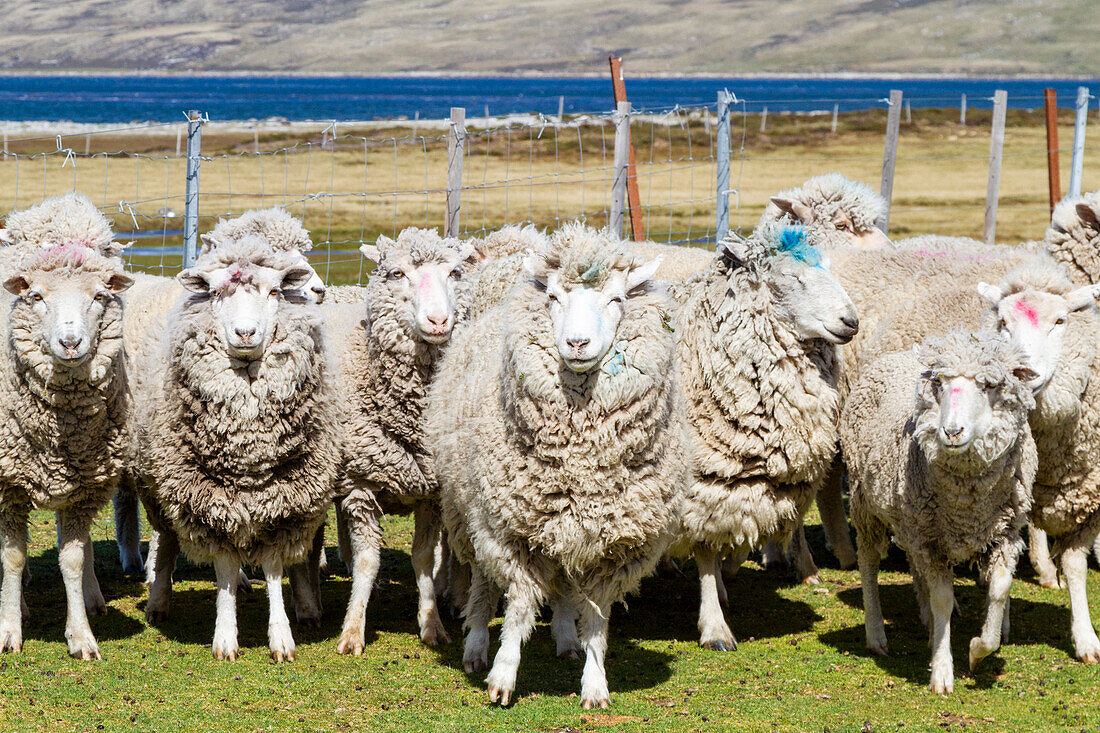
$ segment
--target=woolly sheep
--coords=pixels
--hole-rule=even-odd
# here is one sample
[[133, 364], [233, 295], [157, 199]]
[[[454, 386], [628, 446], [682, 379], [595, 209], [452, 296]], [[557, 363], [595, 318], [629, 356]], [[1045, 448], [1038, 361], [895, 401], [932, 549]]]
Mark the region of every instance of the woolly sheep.
[[70, 654], [84, 660], [101, 657], [86, 613], [107, 610], [94, 574], [85, 572], [91, 554], [90, 525], [115, 490], [129, 447], [127, 424], [129, 406], [122, 347], [122, 305], [118, 296], [132, 281], [113, 261], [80, 244], [63, 244], [33, 252], [3, 284], [13, 296], [4, 318], [0, 343], [0, 540], [2, 544], [3, 582], [0, 591], [0, 651], [21, 651], [22, 577], [26, 562], [28, 514], [32, 507], [56, 511], [59, 530], [59, 559], [68, 605], [65, 634]]
[[798, 187], [781, 192], [771, 198], [761, 218], [761, 223], [787, 221], [813, 228], [819, 232], [824, 248], [851, 247], [859, 249], [873, 249], [890, 247], [892, 243], [876, 224], [887, 211], [887, 202], [864, 183], [850, 180], [837, 172], [809, 178]]
[[143, 389], [135, 395], [140, 491], [152, 524], [161, 533], [147, 613], [153, 618], [167, 611], [177, 548], [199, 561], [213, 561], [217, 578], [217, 620], [212, 648], [215, 659], [235, 659], [238, 653], [235, 600], [241, 563], [262, 565], [267, 584], [269, 604], [269, 648], [274, 661], [293, 660], [295, 648], [283, 602], [281, 584], [284, 565], [304, 559], [331, 503], [340, 453], [340, 425], [320, 311], [298, 292], [313, 273], [292, 255], [276, 251], [260, 236], [246, 235], [235, 241], [222, 243], [176, 277], [189, 294], [176, 305], [163, 333], [150, 334], [139, 362]]
[[[436, 231], [414, 228], [403, 230], [395, 241], [381, 236], [376, 245], [363, 245], [363, 254], [378, 264], [365, 289], [367, 305], [343, 305], [324, 308], [333, 344], [339, 347], [339, 372], [346, 430], [343, 478], [338, 488], [340, 521], [346, 523], [352, 545], [344, 555], [352, 568], [353, 586], [338, 647], [339, 653], [362, 653], [365, 637], [365, 612], [379, 564], [378, 510], [414, 512], [416, 520], [411, 557], [418, 588], [418, 619], [421, 639], [430, 645], [450, 641], [437, 611], [432, 564], [441, 529], [432, 467], [425, 445], [422, 416], [428, 390], [452, 331], [466, 321], [472, 300], [468, 273], [476, 265], [475, 247], [452, 238], [441, 238]], [[306, 617], [318, 614], [307, 593], [295, 591], [295, 603]]]
[[547, 235], [533, 225], [529, 224], [524, 226], [509, 225], [488, 233], [483, 237], [472, 237], [466, 241], [473, 246], [480, 260], [490, 260], [517, 254], [521, 255], [545, 249], [547, 241]]
[[738, 559], [773, 539], [786, 546], [814, 496], [836, 451], [836, 422], [840, 406], [834, 383], [835, 345], [851, 340], [859, 325], [853, 305], [829, 270], [828, 255], [820, 250], [813, 230], [767, 223], [745, 240], [732, 236], [723, 241], [709, 269], [674, 290], [678, 303], [674, 324], [679, 337], [677, 355], [689, 418], [689, 446], [693, 476], [685, 495], [680, 551], [693, 549], [701, 576], [700, 643], [711, 650], [729, 650], [737, 646], [719, 604], [718, 556], [728, 547]]
[[[527, 259], [528, 280], [513, 290], [507, 301], [461, 330], [445, 355], [430, 394], [426, 420], [449, 542], [457, 557], [474, 568], [466, 614], [467, 636], [463, 661], [468, 673], [485, 669], [488, 659], [488, 627], [501, 588], [507, 594], [500, 646], [487, 680], [489, 700], [507, 705], [513, 696], [522, 642], [532, 633], [540, 603], [550, 601], [554, 609], [553, 629], [559, 655], [578, 656], [582, 640], [586, 658], [581, 684], [581, 703], [586, 709], [610, 705], [604, 663], [610, 607], [652, 570], [674, 533], [676, 499], [685, 480], [682, 403], [675, 388], [674, 335], [668, 327], [665, 300], [649, 282], [660, 262], [639, 263], [607, 230], [599, 232], [579, 223], [568, 223], [551, 235], [547, 250]], [[578, 604], [584, 629], [578, 642], [574, 620]]]
[[86, 196], [75, 191], [49, 198], [36, 205], [10, 214], [0, 235], [0, 270], [5, 272], [18, 265], [23, 257], [41, 247], [68, 244], [81, 244], [108, 258], [119, 256], [129, 243], [115, 242], [111, 224]]
[[1100, 190], [1083, 196], [1064, 199], [1055, 206], [1050, 224], [1041, 245], [1051, 256], [1065, 267], [1071, 278], [1077, 285], [1100, 283]]
[[1002, 632], [1007, 630], [1006, 608], [1012, 576], [1023, 544], [1020, 532], [1031, 504], [1031, 489], [1037, 465], [1036, 449], [1028, 424], [1028, 413], [1034, 406], [1030, 382], [1036, 377], [1022, 352], [996, 334], [957, 331], [928, 341], [918, 354], [911, 351], [887, 355], [872, 364], [857, 382], [843, 409], [839, 438], [849, 467], [852, 519], [856, 529], [868, 648], [881, 655], [888, 651], [878, 593], [878, 568], [892, 538], [908, 555], [923, 622], [930, 628], [933, 653], [930, 689], [937, 693], [950, 693], [954, 687], [950, 643], [950, 619], [954, 605], [952, 586], [954, 564], [979, 561], [990, 599], [981, 634], [970, 641], [970, 669], [1000, 646]]

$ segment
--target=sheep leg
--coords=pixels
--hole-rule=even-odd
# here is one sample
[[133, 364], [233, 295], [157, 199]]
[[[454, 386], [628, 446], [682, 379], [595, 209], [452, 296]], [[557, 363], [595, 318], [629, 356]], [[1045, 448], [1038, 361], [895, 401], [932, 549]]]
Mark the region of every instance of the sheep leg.
[[997, 560], [989, 570], [988, 599], [986, 618], [979, 636], [973, 638], [970, 643], [969, 652], [969, 665], [971, 672], [979, 662], [994, 651], [999, 648], [1004, 630], [1004, 623], [1007, 618], [1007, 611], [1012, 574], [1003, 561]]
[[70, 653], [73, 657], [84, 660], [101, 659], [101, 655], [88, 621], [84, 595], [84, 572], [86, 545], [90, 543], [89, 520], [77, 517], [66, 511], [59, 511], [57, 515], [61, 542], [59, 553], [59, 563], [67, 597], [67, 614], [65, 635]]
[[841, 569], [851, 569], [857, 566], [858, 559], [851, 538], [842, 500], [842, 490], [844, 471], [844, 465], [839, 455], [834, 460], [823, 483], [816, 496], [816, 503], [821, 519], [827, 545], [838, 559]]
[[433, 559], [432, 574], [434, 590], [437, 600], [443, 598], [448, 589], [449, 575], [450, 553], [446, 543], [445, 533], [441, 527], [438, 538], [433, 549]]
[[147, 575], [152, 577], [146, 609], [146, 618], [149, 623], [161, 622], [168, 618], [173, 589], [173, 576], [179, 552], [178, 537], [173, 531], [162, 533], [154, 533], [155, 542], [150, 543], [149, 561], [146, 566]]
[[320, 551], [317, 563], [318, 589], [318, 603], [319, 601], [319, 581], [320, 577], [329, 577], [331, 573], [328, 566], [327, 555], [324, 550], [325, 525], [323, 522], [318, 531], [318, 539], [314, 541], [320, 544]]
[[20, 652], [22, 647], [22, 635], [23, 577], [26, 566], [27, 540], [26, 515], [14, 516], [10, 514], [0, 521], [0, 560], [3, 566], [3, 579], [0, 588], [0, 652]]
[[792, 537], [790, 551], [793, 557], [795, 570], [799, 579], [802, 584], [820, 585], [822, 581], [805, 536], [803, 521], [799, 519], [799, 525]]
[[283, 567], [281, 557], [266, 557], [262, 564], [265, 578], [269, 607], [269, 623], [268, 632], [270, 657], [276, 662], [295, 661], [295, 643], [292, 636], [289, 619], [285, 609], [282, 585]]
[[429, 501], [417, 502], [414, 511], [415, 526], [411, 552], [411, 559], [415, 575], [418, 592], [418, 619], [420, 638], [426, 644], [432, 646], [451, 641], [444, 627], [438, 611], [434, 576], [436, 553], [441, 535], [441, 519], [437, 510]]
[[728, 591], [723, 576], [723, 563], [721, 558], [716, 555], [715, 564], [715, 571], [716, 585], [720, 604], [723, 609], [729, 609], [729, 602]]
[[552, 634], [556, 644], [556, 653], [559, 658], [580, 659], [584, 650], [577, 635], [576, 620], [577, 615], [573, 597], [568, 594], [563, 594], [555, 599], [552, 605], [552, 622], [551, 626]]
[[716, 554], [714, 550], [703, 545], [695, 547], [695, 557], [699, 572], [701, 598], [698, 625], [701, 633], [700, 644], [705, 648], [716, 651], [730, 651], [736, 649], [736, 641], [725, 620], [718, 595], [716, 574], [717, 564]]
[[160, 543], [160, 533], [154, 529], [151, 532], [147, 556], [149, 559], [145, 566], [145, 572], [146, 576], [145, 581], [146, 585], [151, 587], [155, 585], [156, 581], [156, 568], [157, 564], [154, 560], [158, 554]]
[[459, 560], [453, 551], [448, 551], [447, 579], [447, 589], [446, 594], [449, 599], [452, 617], [456, 618], [463, 614], [469, 598], [471, 582], [471, 570], [469, 566]]
[[496, 585], [475, 566], [470, 569], [471, 580], [464, 614], [465, 618], [464, 627], [467, 631], [464, 649], [463, 662], [464, 670], [469, 674], [483, 671], [487, 668], [489, 641], [488, 624], [494, 616], [499, 600], [500, 592]]
[[514, 581], [510, 583], [505, 602], [504, 617], [501, 629], [500, 645], [489, 674], [486, 679], [489, 701], [505, 706], [511, 702], [521, 657], [521, 647], [534, 629], [540, 600], [537, 588], [531, 579], [524, 577], [520, 582]]
[[365, 632], [366, 610], [379, 568], [381, 539], [377, 510], [365, 509], [353, 516], [348, 516], [347, 528], [350, 544], [349, 554], [344, 556], [352, 561], [352, 588], [340, 638], [337, 645], [337, 651], [342, 654], [362, 654], [365, 644]]
[[338, 499], [335, 504], [336, 510], [337, 540], [338, 558], [344, 563], [346, 570], [350, 572], [353, 567], [352, 559], [353, 553], [346, 515], [342, 507], [342, 502]]
[[1086, 590], [1087, 562], [1088, 546], [1073, 546], [1066, 548], [1062, 555], [1062, 570], [1070, 596], [1072, 636], [1077, 657], [1086, 664], [1100, 663], [1100, 644], [1090, 618]]
[[583, 642], [586, 654], [581, 684], [581, 704], [584, 709], [606, 709], [611, 704], [604, 661], [608, 643], [608, 621], [612, 603], [606, 602], [598, 605], [591, 600], [583, 605], [582, 615], [583, 627]]
[[237, 633], [236, 602], [240, 569], [240, 559], [233, 555], [219, 554], [214, 559], [217, 589], [215, 630], [212, 647], [214, 659], [234, 661], [239, 653]]
[[[948, 570], [939, 570], [926, 573], [933, 624], [933, 638], [930, 688], [933, 693], [950, 694], [953, 690], [953, 663], [950, 646], [950, 624], [955, 603], [952, 584], [952, 573]], [[1001, 620], [997, 619], [998, 627]]]
[[141, 536], [140, 527], [139, 501], [133, 485], [133, 477], [126, 473], [113, 500], [116, 540], [124, 573], [142, 573], [144, 566], [140, 545]]
[[292, 597], [297, 623], [304, 626], [320, 627], [322, 612], [320, 600], [319, 579], [320, 572], [319, 565], [320, 558], [323, 554], [323, 524], [317, 531], [310, 551], [305, 561], [291, 565], [285, 570], [290, 582]]
[[[917, 568], [913, 566], [912, 571], [913, 585], [918, 605], [920, 617], [922, 623], [930, 635], [932, 628], [932, 622], [929, 601], [929, 593], [927, 584], [923, 576]], [[929, 636], [929, 641], [931, 641], [931, 636]]]
[[1050, 556], [1047, 533], [1031, 524], [1029, 528], [1028, 551], [1030, 561], [1039, 578], [1038, 582], [1042, 587], [1049, 588], [1061, 587], [1058, 571]]
[[748, 558], [749, 552], [749, 548], [738, 548], [733, 552], [726, 556], [722, 562], [722, 570], [724, 576], [732, 577], [736, 575], [741, 567]]
[[771, 571], [780, 568], [786, 568], [789, 564], [783, 548], [779, 542], [773, 540], [766, 543], [761, 552], [763, 565], [766, 570]]
[[888, 655], [888, 648], [879, 594], [878, 576], [881, 557], [877, 547], [872, 546], [857, 536], [857, 555], [860, 572], [865, 615], [865, 630], [867, 647], [876, 654]]
[[102, 615], [106, 613], [107, 606], [95, 573], [93, 549], [90, 534], [84, 546], [84, 558], [82, 578], [82, 586], [86, 612], [90, 615]]
[[1099, 534], [1094, 542], [1092, 551], [1095, 559], [1100, 564], [1100, 536]]

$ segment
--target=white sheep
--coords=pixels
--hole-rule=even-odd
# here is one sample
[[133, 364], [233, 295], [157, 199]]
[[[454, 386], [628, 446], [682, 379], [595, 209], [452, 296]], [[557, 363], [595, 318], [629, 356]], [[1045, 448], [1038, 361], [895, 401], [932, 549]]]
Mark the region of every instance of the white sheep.
[[115, 491], [130, 446], [127, 430], [129, 408], [122, 340], [122, 303], [118, 295], [132, 283], [116, 259], [109, 259], [80, 244], [63, 244], [35, 251], [3, 283], [13, 297], [6, 306], [0, 337], [0, 540], [2, 544], [3, 582], [0, 591], [0, 652], [21, 650], [22, 577], [26, 562], [27, 520], [32, 507], [56, 511], [59, 531], [59, 559], [68, 605], [65, 634], [70, 654], [81, 659], [100, 658], [100, 653], [86, 614], [107, 610], [99, 587], [90, 571], [90, 523]]
[[[681, 402], [676, 389], [673, 334], [668, 327], [665, 300], [649, 282], [660, 262], [639, 263], [611, 234], [570, 222], [552, 234], [547, 250], [528, 258], [528, 280], [513, 290], [508, 300], [457, 333], [440, 366], [425, 417], [451, 550], [474, 570], [466, 614], [467, 635], [463, 663], [468, 673], [484, 669], [488, 661], [488, 626], [501, 588], [507, 591], [500, 646], [487, 680], [489, 700], [508, 705], [514, 693], [522, 643], [531, 633], [542, 601], [554, 606], [553, 628], [559, 655], [587, 654], [581, 682], [581, 702], [584, 708], [608, 707], [610, 700], [604, 665], [610, 607], [651, 571], [675, 532], [677, 496], [686, 478]], [[579, 642], [573, 620], [577, 609], [584, 624]]]
[[767, 223], [745, 240], [733, 235], [722, 242], [710, 268], [673, 290], [678, 302], [675, 321], [678, 361], [688, 412], [692, 479], [685, 495], [680, 551], [693, 550], [700, 574], [700, 644], [720, 652], [737, 646], [720, 608], [721, 581], [718, 558], [729, 549], [738, 563], [751, 551], [774, 539], [786, 547], [818, 489], [836, 451], [836, 421], [840, 410], [835, 381], [836, 345], [849, 341], [860, 326], [851, 302], [829, 269], [828, 254], [821, 251], [812, 229]]
[[130, 243], [115, 242], [110, 222], [86, 196], [74, 191], [62, 195], [49, 198], [34, 206], [10, 214], [0, 232], [0, 272], [5, 272], [18, 265], [23, 257], [39, 248], [67, 244], [77, 244], [87, 247], [108, 258], [117, 257]]
[[908, 555], [923, 622], [930, 627], [933, 654], [930, 690], [949, 694], [954, 687], [950, 644], [950, 622], [953, 606], [953, 565], [978, 561], [988, 586], [989, 604], [981, 634], [970, 642], [970, 668], [1000, 646], [1012, 576], [1023, 544], [1020, 532], [1031, 504], [1031, 490], [1037, 465], [1036, 449], [1028, 424], [1028, 413], [1035, 406], [1030, 383], [1037, 377], [1021, 351], [993, 332], [956, 332], [929, 340], [918, 354], [911, 351], [889, 354], [874, 362], [856, 383], [844, 407], [840, 427], [841, 446], [848, 463], [853, 523], [856, 529], [868, 648], [881, 655], [888, 651], [878, 593], [878, 568], [892, 538]]
[[281, 584], [284, 565], [304, 560], [330, 505], [340, 456], [341, 428], [320, 309], [300, 293], [314, 273], [295, 256], [273, 250], [264, 238], [251, 234], [215, 247], [177, 277], [188, 293], [175, 307], [163, 332], [149, 335], [138, 361], [141, 389], [135, 395], [140, 491], [151, 521], [161, 534], [147, 612], [153, 619], [167, 611], [176, 550], [181, 547], [193, 559], [213, 562], [217, 579], [217, 620], [212, 648], [215, 659], [234, 659], [238, 653], [235, 596], [242, 563], [262, 565], [269, 598], [269, 648], [274, 661], [294, 659], [295, 647], [284, 607]]

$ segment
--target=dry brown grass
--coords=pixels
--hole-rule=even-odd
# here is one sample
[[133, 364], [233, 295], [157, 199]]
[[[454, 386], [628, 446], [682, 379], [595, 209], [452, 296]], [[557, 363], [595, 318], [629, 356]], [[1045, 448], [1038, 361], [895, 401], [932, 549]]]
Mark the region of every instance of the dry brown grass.
[[[329, 282], [355, 281], [363, 275], [356, 244], [411, 226], [443, 226], [446, 172], [446, 141], [438, 129], [342, 129], [335, 145], [323, 145], [319, 132], [262, 134], [256, 156], [251, 134], [207, 133], [201, 172], [201, 232], [219, 217], [259, 206], [284, 205], [303, 218], [318, 243], [316, 260]], [[550, 227], [558, 220], [583, 215], [596, 224], [605, 221], [614, 138], [611, 125], [574, 127], [520, 128], [470, 134], [464, 172], [463, 229], [470, 232], [528, 220]], [[165, 222], [156, 215], [161, 206], [183, 209], [184, 161], [175, 156], [175, 132], [92, 136], [87, 158], [84, 135], [68, 136], [62, 142], [82, 154], [68, 164], [52, 139], [10, 144], [14, 156], [0, 162], [0, 208], [8, 211], [75, 187], [115, 214], [118, 231], [162, 229]], [[885, 112], [878, 110], [844, 115], [837, 135], [830, 134], [828, 116], [771, 115], [766, 133], [759, 133], [759, 117], [733, 118], [731, 226], [752, 227], [771, 194], [817, 174], [834, 170], [877, 187], [880, 178]], [[958, 127], [952, 111], [917, 110], [912, 125], [902, 124], [890, 233], [897, 238], [924, 232], [981, 237], [989, 150], [989, 112], [972, 112], [970, 126]], [[683, 124], [637, 121], [633, 130], [647, 234], [655, 240], [693, 240], [702, 247], [714, 237], [715, 167], [712, 131], [701, 119], [684, 119]], [[997, 231], [999, 241], [1014, 242], [1041, 237], [1048, 218], [1045, 141], [1040, 112], [1012, 111], [1006, 135]], [[1086, 152], [1084, 189], [1096, 188], [1100, 150], [1094, 145]], [[179, 256], [135, 256], [134, 265], [174, 270]], [[140, 241], [140, 247], [179, 246], [178, 235]], [[1071, 116], [1061, 118], [1062, 148], [1072, 139]], [[1069, 150], [1062, 154], [1063, 188], [1068, 184]], [[166, 228], [180, 228], [176, 218]]]

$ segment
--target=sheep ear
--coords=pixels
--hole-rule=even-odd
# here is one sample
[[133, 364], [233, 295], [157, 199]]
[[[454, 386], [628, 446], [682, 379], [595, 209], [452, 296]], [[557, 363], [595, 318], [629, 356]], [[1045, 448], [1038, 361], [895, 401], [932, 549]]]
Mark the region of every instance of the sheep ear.
[[639, 266], [632, 269], [627, 273], [626, 282], [626, 288], [627, 292], [639, 287], [654, 278], [663, 261], [663, 254]]
[[522, 266], [523, 272], [541, 289], [545, 289], [547, 285], [547, 276], [544, 257], [539, 254], [529, 254], [523, 257]]
[[380, 262], [380, 254], [376, 245], [368, 244], [362, 244], [359, 251], [365, 258], [376, 263], [376, 264]]
[[796, 221], [806, 224], [811, 223], [813, 219], [812, 210], [807, 206], [801, 202], [791, 199], [779, 197], [771, 197], [770, 201], [784, 213], [788, 215]]
[[1038, 378], [1038, 373], [1026, 365], [1019, 365], [1012, 369], [1013, 375], [1022, 382], [1026, 384]]
[[107, 288], [112, 292], [117, 294], [123, 292], [131, 287], [134, 283], [134, 279], [125, 273], [119, 272], [115, 272], [107, 279], [106, 284]]
[[184, 289], [190, 292], [200, 294], [204, 294], [209, 292], [210, 288], [209, 274], [192, 268], [181, 271], [176, 277], [177, 280]]
[[1092, 305], [1100, 296], [1100, 284], [1081, 287], [1074, 290], [1064, 296], [1070, 311], [1080, 311]]
[[466, 242], [460, 250], [460, 256], [462, 261], [469, 265], [476, 265], [484, 260], [485, 256], [473, 244]]
[[293, 265], [282, 272], [281, 290], [297, 290], [301, 289], [311, 280], [315, 273], [313, 269], [306, 265]]
[[980, 282], [977, 287], [977, 291], [981, 297], [985, 300], [992, 306], [998, 305], [1003, 296], [1001, 288], [984, 282]]
[[[1094, 230], [1100, 231], [1100, 221], [1096, 210], [1088, 204], [1083, 202], [1076, 205], [1076, 211], [1079, 218], [1085, 226]], [[0, 236], [2, 236], [2, 231], [0, 231]]]
[[717, 248], [717, 254], [726, 261], [731, 268], [735, 269], [745, 267], [749, 259], [747, 244], [744, 240], [738, 237], [730, 237], [718, 243]]
[[18, 296], [23, 294], [30, 286], [29, 282], [23, 275], [15, 275], [4, 281], [4, 288], [10, 293]]
[[217, 247], [218, 241], [215, 237], [212, 236], [210, 232], [208, 232], [200, 235], [200, 239], [205, 250], [211, 250]]

